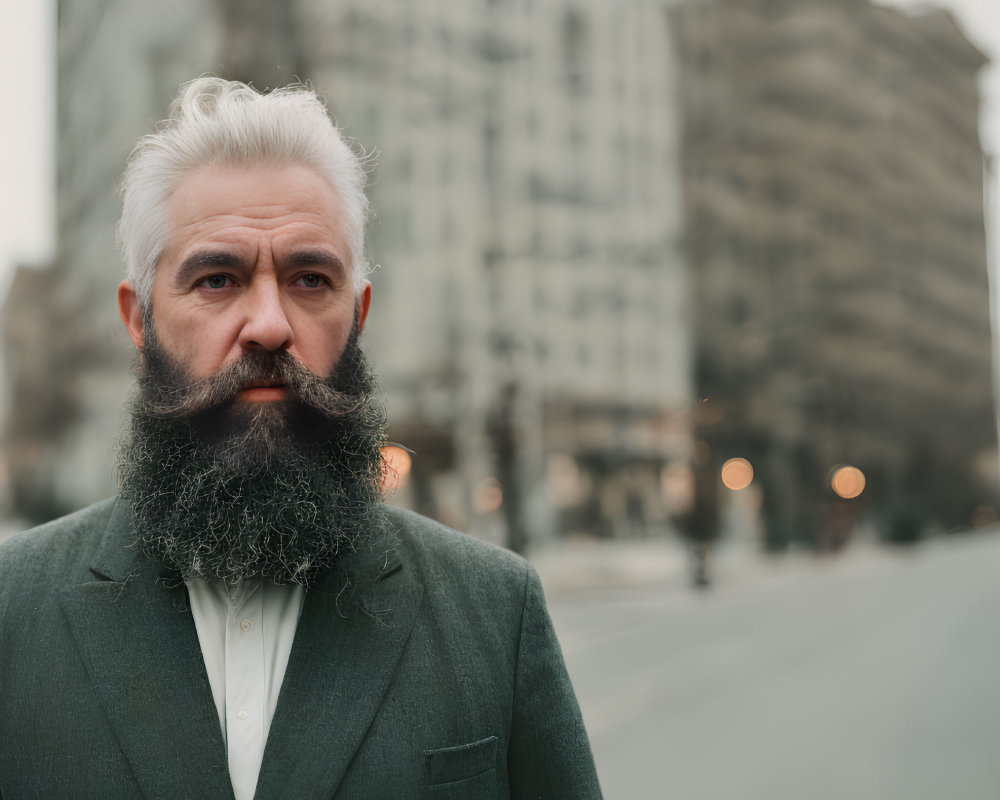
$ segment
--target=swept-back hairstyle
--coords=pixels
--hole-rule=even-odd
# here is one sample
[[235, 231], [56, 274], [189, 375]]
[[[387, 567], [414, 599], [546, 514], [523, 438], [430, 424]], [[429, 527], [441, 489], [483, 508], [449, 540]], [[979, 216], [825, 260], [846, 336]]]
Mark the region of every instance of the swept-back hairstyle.
[[148, 311], [155, 268], [171, 234], [166, 206], [172, 193], [185, 176], [201, 166], [301, 165], [312, 169], [327, 180], [341, 199], [343, 217], [338, 221], [349, 248], [355, 287], [360, 291], [364, 277], [370, 270], [365, 251], [364, 231], [368, 210], [365, 155], [355, 152], [330, 117], [322, 100], [306, 85], [293, 85], [263, 94], [245, 84], [214, 77], [202, 77], [183, 85], [170, 107], [170, 117], [158, 125], [156, 131], [141, 138], [130, 155], [122, 181], [123, 210], [116, 234], [127, 274], [144, 309]]

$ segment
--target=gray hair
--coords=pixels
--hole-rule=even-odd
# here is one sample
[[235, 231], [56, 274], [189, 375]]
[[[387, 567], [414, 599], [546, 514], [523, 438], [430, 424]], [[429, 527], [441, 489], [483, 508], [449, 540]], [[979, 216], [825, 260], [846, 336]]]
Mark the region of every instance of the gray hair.
[[170, 117], [158, 125], [156, 131], [141, 138], [130, 155], [122, 181], [123, 208], [116, 235], [128, 278], [132, 283], [142, 307], [148, 311], [156, 265], [171, 235], [167, 211], [168, 199], [184, 177], [200, 166], [215, 165], [295, 164], [311, 168], [331, 184], [344, 207], [340, 227], [348, 245], [356, 290], [360, 292], [370, 268], [365, 251], [364, 230], [369, 207], [365, 192], [367, 155], [355, 151], [332, 121], [323, 102], [312, 89], [304, 85], [287, 86], [264, 94], [245, 84], [214, 77], [201, 77], [183, 85], [170, 107]]

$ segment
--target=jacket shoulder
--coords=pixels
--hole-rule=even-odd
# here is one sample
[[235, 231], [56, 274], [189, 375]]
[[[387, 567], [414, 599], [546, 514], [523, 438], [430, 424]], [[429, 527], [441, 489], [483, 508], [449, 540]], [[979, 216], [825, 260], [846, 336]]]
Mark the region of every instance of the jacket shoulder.
[[25, 582], [37, 579], [59, 580], [68, 578], [80, 568], [86, 569], [90, 554], [96, 549], [107, 526], [116, 502], [115, 498], [110, 498], [68, 515], [19, 533], [0, 545], [0, 586], [7, 587], [16, 582]]
[[393, 506], [385, 506], [385, 514], [395, 535], [404, 561], [413, 560], [432, 573], [446, 572], [474, 577], [478, 580], [486, 579], [523, 581], [526, 573], [532, 569], [524, 558], [506, 549], [453, 529], [412, 511]]
[[541, 588], [537, 574], [524, 558], [510, 551], [455, 530], [410, 511], [392, 507], [387, 509], [387, 516], [394, 533], [403, 569], [422, 584], [429, 606], [438, 619], [488, 632], [498, 641], [515, 641], [517, 634], [508, 625], [518, 625], [526, 598], [536, 586], [540, 594]]

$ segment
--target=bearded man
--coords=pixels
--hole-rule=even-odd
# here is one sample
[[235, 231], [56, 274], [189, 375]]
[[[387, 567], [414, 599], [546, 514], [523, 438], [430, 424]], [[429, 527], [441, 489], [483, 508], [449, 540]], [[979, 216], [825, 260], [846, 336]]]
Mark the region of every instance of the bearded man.
[[137, 144], [124, 175], [120, 242], [128, 275], [117, 290], [120, 315], [139, 354], [139, 384], [119, 458], [120, 495], [14, 538], [0, 548], [0, 797], [27, 798], [589, 798], [600, 796], [587, 738], [534, 570], [518, 557], [381, 502], [379, 487], [385, 422], [359, 342], [371, 299], [364, 252], [365, 171], [313, 92], [300, 86], [263, 95], [242, 84], [204, 77], [183, 87], [167, 121]]

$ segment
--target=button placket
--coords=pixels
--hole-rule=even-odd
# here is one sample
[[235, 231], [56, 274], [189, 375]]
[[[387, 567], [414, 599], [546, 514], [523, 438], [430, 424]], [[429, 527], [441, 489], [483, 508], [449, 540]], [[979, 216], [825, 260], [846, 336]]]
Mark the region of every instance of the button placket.
[[226, 648], [227, 726], [230, 774], [256, 775], [259, 768], [259, 758], [256, 754], [262, 752], [264, 737], [264, 722], [263, 705], [265, 672], [262, 617], [263, 613], [262, 593], [258, 584], [241, 593], [236, 602], [230, 608], [227, 621]]

